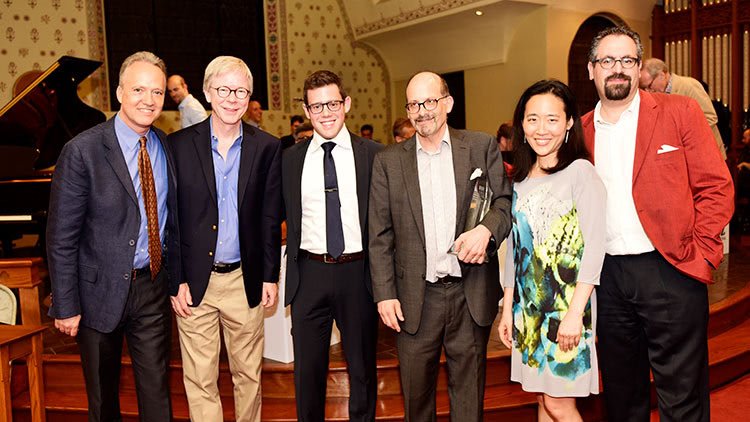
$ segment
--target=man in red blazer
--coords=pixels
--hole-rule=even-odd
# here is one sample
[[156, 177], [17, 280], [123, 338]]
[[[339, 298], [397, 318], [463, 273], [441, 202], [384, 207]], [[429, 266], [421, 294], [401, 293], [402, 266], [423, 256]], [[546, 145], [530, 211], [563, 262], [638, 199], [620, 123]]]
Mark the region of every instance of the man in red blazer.
[[598, 328], [600, 360], [607, 413], [610, 421], [649, 421], [649, 369], [653, 372], [661, 421], [709, 421], [707, 330], [708, 313], [707, 284], [712, 282], [712, 271], [720, 262], [724, 253], [719, 234], [733, 213], [733, 187], [730, 175], [715, 145], [711, 131], [697, 103], [690, 98], [651, 93], [637, 89], [643, 49], [638, 34], [621, 26], [601, 31], [593, 40], [588, 65], [590, 79], [594, 81], [600, 100], [595, 109], [582, 117], [585, 134], [598, 173], [607, 187], [607, 252], [598, 289]]

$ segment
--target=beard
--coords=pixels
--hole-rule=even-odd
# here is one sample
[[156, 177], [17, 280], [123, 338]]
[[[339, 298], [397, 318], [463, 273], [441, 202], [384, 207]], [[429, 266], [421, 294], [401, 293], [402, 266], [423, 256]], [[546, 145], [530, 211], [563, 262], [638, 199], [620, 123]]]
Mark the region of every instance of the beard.
[[414, 121], [413, 123], [417, 133], [421, 136], [426, 138], [431, 136], [437, 132], [438, 128], [436, 117], [435, 113], [425, 112], [424, 114], [420, 114]]
[[[629, 94], [631, 90], [632, 86], [632, 82], [631, 78], [627, 75], [622, 73], [614, 74], [608, 76], [605, 80], [604, 90], [605, 92], [605, 97], [609, 100], [616, 101], [625, 99]], [[616, 78], [620, 79], [624, 79], [628, 82], [611, 85], [607, 84], [608, 80], [609, 81]]]

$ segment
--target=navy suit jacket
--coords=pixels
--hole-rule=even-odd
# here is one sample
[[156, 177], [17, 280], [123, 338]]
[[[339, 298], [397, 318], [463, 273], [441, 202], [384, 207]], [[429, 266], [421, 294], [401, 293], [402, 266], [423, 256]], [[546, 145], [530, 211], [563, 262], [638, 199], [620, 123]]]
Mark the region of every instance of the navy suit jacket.
[[[121, 320], [129, 293], [133, 264], [141, 217], [136, 194], [126, 162], [116, 136], [113, 118], [78, 135], [64, 146], [57, 163], [51, 188], [49, 215], [47, 229], [47, 252], [50, 276], [52, 283], [52, 305], [49, 312], [50, 317], [62, 319], [81, 314], [81, 325], [106, 333], [113, 331]], [[164, 133], [154, 127], [166, 154], [169, 192], [167, 198], [168, 213], [163, 246], [163, 269], [168, 271], [168, 278], [176, 276], [174, 265], [179, 237], [176, 227], [176, 190], [173, 161], [166, 144]]]
[[[280, 262], [282, 208], [281, 199], [281, 145], [278, 139], [263, 131], [243, 123], [243, 134], [238, 183], [238, 213], [240, 252], [246, 297], [251, 308], [260, 304], [263, 282], [278, 282]], [[171, 279], [170, 294], [176, 296], [181, 282], [188, 283], [194, 306], [199, 305], [207, 289], [217, 241], [219, 223], [215, 176], [211, 147], [210, 118], [202, 122], [169, 135], [169, 145], [172, 150], [176, 169], [179, 223], [181, 230], [180, 256], [181, 262], [181, 278]]]
[[[283, 190], [287, 220], [287, 265], [286, 269], [285, 306], [291, 304], [297, 291], [300, 278], [298, 264], [301, 236], [301, 218], [302, 214], [301, 193], [301, 184], [304, 162], [311, 140], [294, 144], [283, 152]], [[350, 133], [355, 165], [357, 192], [359, 207], [359, 213], [363, 247], [366, 253], [368, 242], [368, 203], [373, 160], [376, 153], [382, 149], [383, 145]], [[366, 259], [364, 279], [368, 292], [372, 295], [369, 266]]]

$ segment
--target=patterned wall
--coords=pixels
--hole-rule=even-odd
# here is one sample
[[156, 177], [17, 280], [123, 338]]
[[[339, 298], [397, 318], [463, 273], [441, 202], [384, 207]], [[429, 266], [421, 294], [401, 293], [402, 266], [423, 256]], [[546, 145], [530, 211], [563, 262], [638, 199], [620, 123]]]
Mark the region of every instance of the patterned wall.
[[[319, 0], [315, 2], [300, 0], [266, 0], [267, 57], [269, 80], [269, 110], [264, 112], [263, 127], [271, 133], [280, 136], [288, 133], [290, 115], [303, 113], [297, 98], [301, 98], [304, 78], [313, 71], [325, 68], [335, 71], [341, 75], [352, 99], [352, 109], [348, 115], [347, 128], [356, 132], [362, 124], [369, 123], [375, 127], [375, 137], [382, 140], [390, 140], [390, 82], [387, 69], [381, 57], [370, 46], [355, 41], [342, 0]], [[43, 70], [63, 54], [104, 61], [105, 51], [102, 0], [0, 0], [0, 25], [4, 38], [0, 46], [0, 105], [10, 101], [13, 83], [21, 73], [34, 69]], [[79, 93], [84, 100], [100, 110], [110, 110], [105, 66], [80, 86]], [[179, 127], [178, 112], [165, 112], [156, 125], [170, 133]]]
[[264, 113], [263, 125], [269, 132], [279, 135], [289, 133], [289, 117], [293, 114], [303, 114], [298, 98], [302, 97], [302, 86], [306, 75], [320, 69], [329, 69], [341, 75], [348, 93], [352, 98], [352, 108], [347, 117], [347, 127], [356, 133], [362, 124], [369, 123], [375, 127], [375, 138], [386, 141], [390, 138], [391, 117], [390, 108], [390, 83], [388, 71], [381, 57], [370, 46], [354, 41], [350, 23], [346, 15], [343, 0], [320, 0], [313, 2], [298, 0], [266, 0], [267, 45], [269, 84], [269, 111]]
[[[1, 0], [0, 5], [0, 31], [2, 31], [2, 41], [0, 45], [0, 105], [4, 105], [12, 99], [13, 84], [20, 75], [30, 70], [45, 70], [61, 56], [67, 55], [103, 61], [104, 55], [104, 46], [101, 0]], [[107, 109], [109, 105], [108, 93], [106, 89], [106, 70], [103, 65], [93, 76], [79, 86], [79, 93], [86, 102], [100, 109]]]

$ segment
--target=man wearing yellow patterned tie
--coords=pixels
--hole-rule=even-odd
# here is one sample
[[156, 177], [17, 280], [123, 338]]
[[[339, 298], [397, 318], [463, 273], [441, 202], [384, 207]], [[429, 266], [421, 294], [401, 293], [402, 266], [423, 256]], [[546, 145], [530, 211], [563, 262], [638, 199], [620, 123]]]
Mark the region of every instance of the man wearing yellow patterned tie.
[[178, 265], [167, 266], [168, 261], [177, 262], [179, 239], [175, 219], [176, 196], [173, 164], [164, 143], [165, 134], [152, 126], [162, 110], [166, 84], [166, 69], [163, 61], [150, 52], [138, 52], [127, 58], [121, 66], [117, 96], [122, 107], [115, 117], [82, 133], [65, 145], [58, 161], [52, 186], [47, 234], [47, 248], [53, 297], [50, 314], [59, 330], [76, 338], [80, 348], [88, 399], [90, 421], [120, 420], [118, 389], [123, 338], [127, 341], [134, 372], [140, 419], [146, 421], [169, 421], [171, 416], [167, 376], [168, 352], [171, 323], [167, 290], [168, 277], [179, 279]]

